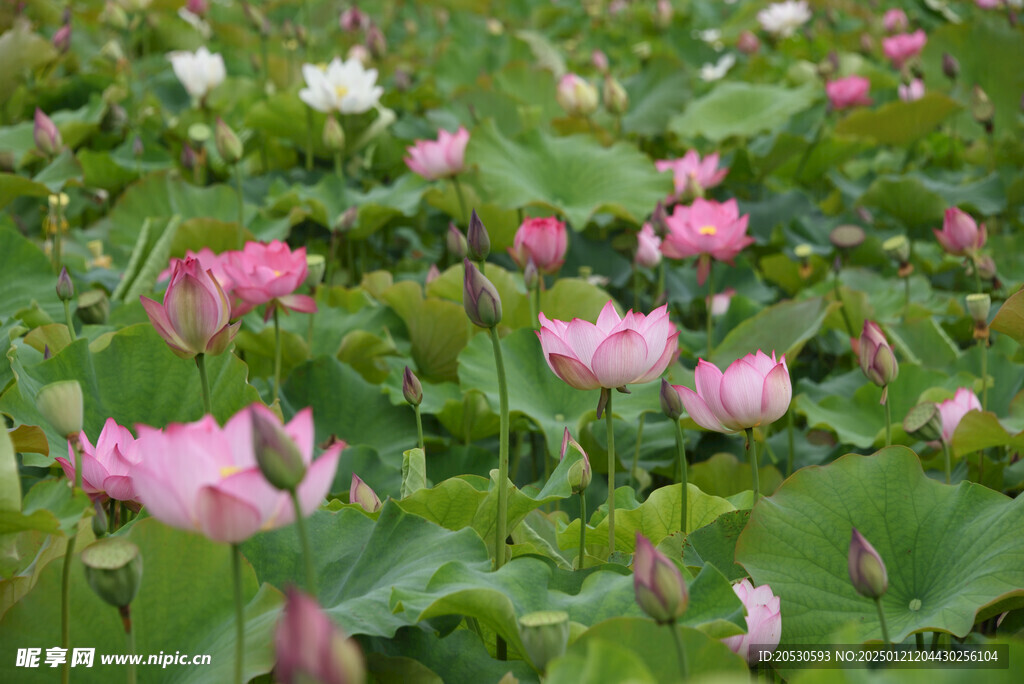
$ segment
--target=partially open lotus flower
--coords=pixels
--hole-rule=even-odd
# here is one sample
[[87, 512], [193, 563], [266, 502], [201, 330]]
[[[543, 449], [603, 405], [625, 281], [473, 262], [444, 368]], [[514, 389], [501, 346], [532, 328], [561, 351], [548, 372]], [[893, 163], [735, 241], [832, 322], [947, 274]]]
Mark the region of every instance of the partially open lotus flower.
[[564, 262], [567, 246], [567, 232], [565, 223], [553, 217], [542, 218], [529, 218], [523, 221], [515, 235], [513, 245], [509, 250], [510, 255], [520, 268], [524, 268], [531, 257], [539, 271], [543, 273], [556, 273]]
[[729, 172], [728, 167], [719, 167], [719, 156], [716, 152], [702, 158], [695, 150], [690, 150], [681, 158], [670, 160], [660, 160], [655, 163], [656, 169], [661, 172], [672, 171], [675, 191], [675, 198], [688, 198], [703, 197], [705, 191], [720, 184]]
[[275, 240], [267, 244], [247, 242], [243, 250], [228, 253], [224, 259], [224, 270], [233, 283], [233, 292], [239, 299], [232, 311], [232, 316], [237, 317], [262, 304], [269, 304], [264, 318], [269, 318], [276, 307], [307, 313], [317, 312], [317, 306], [312, 297], [293, 293], [305, 282], [308, 268], [305, 246], [293, 251], [285, 243]]
[[[94, 447], [84, 432], [78, 432], [79, 451], [82, 457], [82, 489], [93, 500], [103, 503], [110, 499], [128, 502], [135, 511], [139, 506], [132, 481], [132, 471], [143, 456], [135, 447], [135, 439], [129, 429], [119, 425], [114, 419], [108, 417]], [[70, 481], [75, 481], [76, 450], [69, 440], [67, 458], [57, 457], [57, 461]]]
[[868, 95], [870, 88], [870, 81], [866, 78], [860, 76], [853, 75], [829, 81], [825, 85], [826, 92], [831, 106], [835, 111], [872, 104], [872, 100]]
[[973, 254], [983, 247], [987, 239], [987, 233], [985, 224], [978, 225], [970, 215], [956, 207], [950, 207], [945, 212], [942, 230], [933, 229], [936, 238], [945, 251], [954, 256], [963, 256]]
[[413, 146], [407, 148], [408, 156], [404, 160], [409, 169], [426, 179], [431, 180], [453, 176], [463, 171], [465, 150], [471, 134], [463, 127], [461, 127], [453, 134], [443, 129], [439, 131], [438, 140], [417, 140]]
[[905, 62], [919, 54], [927, 42], [927, 34], [920, 29], [912, 33], [894, 35], [882, 39], [883, 52], [890, 60], [895, 68], [900, 69]]
[[745, 578], [740, 582], [733, 585], [733, 589], [746, 610], [747, 633], [725, 638], [721, 641], [731, 650], [747, 660], [748, 664], [753, 665], [760, 661], [760, 654], [763, 650], [774, 651], [781, 639], [781, 599], [773, 593], [767, 584], [755, 588], [749, 580]]
[[184, 51], [169, 52], [168, 58], [171, 62], [174, 73], [190, 96], [196, 100], [201, 101], [205, 99], [210, 92], [224, 81], [226, 76], [225, 64], [221, 55], [217, 53], [210, 53], [206, 46], [201, 46], [195, 53]]
[[770, 357], [759, 350], [756, 354], [750, 354], [733, 362], [723, 374], [713, 363], [700, 359], [695, 372], [696, 391], [683, 386], [674, 386], [679, 393], [687, 412], [696, 423], [705, 429], [726, 433], [731, 433], [771, 423], [782, 417], [788, 409], [792, 398], [792, 386], [784, 354], [777, 362], [774, 351]]

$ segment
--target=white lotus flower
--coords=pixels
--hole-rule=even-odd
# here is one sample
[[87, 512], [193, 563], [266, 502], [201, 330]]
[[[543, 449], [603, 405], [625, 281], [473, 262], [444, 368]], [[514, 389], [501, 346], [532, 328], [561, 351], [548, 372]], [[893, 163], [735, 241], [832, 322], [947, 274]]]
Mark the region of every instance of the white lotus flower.
[[706, 63], [701, 66], [699, 74], [701, 79], [707, 82], [716, 81], [722, 79], [731, 68], [735, 65], [736, 59], [735, 55], [731, 53], [726, 53], [715, 63]]
[[211, 54], [204, 45], [194, 53], [186, 51], [176, 51], [167, 54], [168, 58], [171, 62], [175, 74], [191, 97], [201, 100], [212, 90], [223, 82], [226, 76], [226, 70], [222, 56], [217, 53]]
[[784, 2], [774, 3], [767, 8], [758, 12], [757, 18], [763, 29], [776, 37], [783, 38], [790, 36], [801, 26], [811, 19], [812, 14], [805, 0], [785, 0]]
[[301, 90], [298, 95], [307, 105], [321, 112], [336, 112], [344, 114], [356, 114], [365, 112], [377, 105], [384, 89], [376, 84], [378, 73], [376, 69], [366, 69], [358, 59], [349, 59], [343, 62], [337, 57], [328, 66], [324, 67], [308, 64], [303, 64], [302, 71], [307, 87]]

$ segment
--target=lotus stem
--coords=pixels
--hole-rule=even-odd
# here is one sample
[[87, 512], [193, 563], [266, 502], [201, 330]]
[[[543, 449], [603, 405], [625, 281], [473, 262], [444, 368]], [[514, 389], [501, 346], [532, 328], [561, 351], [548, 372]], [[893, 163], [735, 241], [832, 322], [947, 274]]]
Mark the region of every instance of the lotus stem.
[[888, 394], [888, 387], [886, 386], [883, 390], [883, 401], [885, 408], [885, 444], [887, 447], [892, 445], [891, 430], [891, 409], [887, 394]]
[[244, 199], [242, 181], [242, 174], [240, 161], [235, 163], [235, 170], [236, 183], [238, 198], [238, 214], [239, 230], [237, 240], [237, 250], [243, 250], [245, 242]]
[[63, 304], [67, 327], [69, 332], [70, 338], [73, 343], [77, 338], [73, 321], [70, 310], [70, 301], [65, 300]]
[[904, 278], [905, 301], [903, 318], [905, 322], [909, 314], [909, 308], [911, 292], [910, 291], [910, 280], [909, 276]]
[[942, 439], [942, 445], [944, 458], [945, 478], [946, 485], [951, 484], [951, 451], [949, 443]]
[[339, 178], [343, 178], [342, 155], [340, 151], [334, 152], [334, 167], [335, 173]]
[[[461, 219], [462, 224], [466, 224], [468, 221], [467, 205], [466, 204], [462, 187], [457, 175], [454, 175], [452, 179], [460, 207]], [[522, 223], [522, 219], [520, 217], [520, 223]]]
[[582, 570], [584, 567], [585, 547], [586, 525], [586, 509], [585, 490], [579, 491], [580, 503], [580, 543], [579, 552], [578, 569]]
[[234, 593], [236, 631], [234, 684], [243, 684], [245, 627], [244, 620], [244, 605], [242, 585], [242, 556], [240, 544], [232, 544], [232, 562]]
[[308, 172], [313, 170], [313, 147], [314, 143], [313, 118], [312, 110], [307, 106], [306, 112], [307, 136], [305, 150], [305, 169]]
[[313, 560], [309, 538], [296, 488], [292, 488], [289, 492], [293, 507], [297, 531], [300, 538], [304, 560], [306, 576], [306, 590], [311, 596], [316, 596], [316, 580]]
[[679, 419], [675, 419], [675, 437], [678, 461], [678, 475], [681, 486], [681, 497], [680, 530], [684, 535], [687, 533], [688, 525], [688, 470], [686, 457], [684, 437]]
[[[61, 648], [65, 649], [65, 653], [69, 653], [70, 611], [70, 593], [71, 567], [76, 541], [77, 527], [76, 525], [66, 545], [65, 554], [62, 572], [61, 609]], [[61, 678], [62, 684], [67, 684], [70, 680], [70, 658], [67, 658], [62, 667]], [[81, 458], [79, 454], [76, 460], [76, 478], [80, 476], [77, 465]]]
[[507, 486], [509, 462], [508, 452], [509, 444], [509, 413], [508, 394], [506, 376], [500, 341], [496, 327], [490, 327], [490, 332], [498, 380], [500, 412], [500, 418], [498, 492], [498, 507], [496, 523], [495, 554], [495, 568], [499, 569], [504, 565], [505, 557], [505, 540], [507, 536], [507, 503], [508, 491]]
[[922, 632], [919, 632], [915, 634], [916, 649], [920, 651], [925, 651], [924, 636]]
[[684, 648], [678, 624], [674, 621], [667, 625], [671, 631], [675, 645], [680, 673], [682, 679], [688, 678], [687, 667]]
[[756, 505], [760, 495], [757, 449], [752, 428], [745, 428], [746, 438], [746, 448], [752, 472], [753, 502]]
[[273, 398], [275, 404], [279, 399], [282, 353], [281, 334], [279, 320], [279, 307], [275, 302], [270, 305], [273, 306], [273, 316], [275, 335], [274, 379], [273, 392]]
[[793, 472], [795, 455], [794, 454], [794, 408], [791, 404], [787, 418], [787, 429], [788, 447], [789, 451], [787, 459], [787, 466], [786, 477], [790, 476]]
[[195, 362], [199, 371], [201, 382], [204, 410], [204, 414], [212, 414], [212, 408], [210, 388], [205, 362], [205, 355], [201, 353], [196, 355]]
[[413, 406], [416, 419], [417, 428], [418, 444], [419, 448], [425, 452], [425, 444], [423, 434], [421, 411], [420, 405]]
[[609, 553], [613, 554], [615, 550], [614, 522], [615, 506], [615, 477], [616, 463], [614, 441], [614, 429], [612, 409], [612, 389], [601, 389], [606, 394], [607, 398], [604, 408], [606, 420], [606, 431], [608, 458], [608, 519]]
[[[981, 365], [982, 387], [982, 410], [987, 412], [988, 385], [987, 380], [987, 358], [988, 338], [981, 338], [977, 341], [981, 348]], [[72, 339], [74, 339], [74, 335], [72, 332]]]
[[639, 478], [637, 477], [639, 456], [641, 448], [646, 413], [641, 413], [639, 419], [636, 441], [633, 458], [633, 461], [630, 473], [632, 483], [635, 490], [639, 491]]
[[[125, 632], [126, 649], [129, 655], [135, 655], [135, 639], [131, 621], [130, 606], [121, 606], [119, 610], [124, 628]], [[135, 662], [130, 658], [128, 664], [127, 680], [128, 684], [136, 684], [137, 679]]]
[[[713, 349], [713, 330], [712, 309], [714, 294], [714, 290], [711, 266], [709, 262], [708, 278], [708, 292], [706, 306], [706, 316], [707, 356], [710, 357]], [[700, 258], [707, 258], [703, 254]]]
[[541, 304], [541, 288], [538, 284], [538, 287], [534, 288], [533, 295], [533, 301], [531, 310], [532, 326], [534, 330], [539, 330], [540, 326], [538, 313], [540, 312]]
[[891, 644], [890, 640], [885, 617], [880, 598], [874, 598], [879, 618], [883, 639], [886, 644]]

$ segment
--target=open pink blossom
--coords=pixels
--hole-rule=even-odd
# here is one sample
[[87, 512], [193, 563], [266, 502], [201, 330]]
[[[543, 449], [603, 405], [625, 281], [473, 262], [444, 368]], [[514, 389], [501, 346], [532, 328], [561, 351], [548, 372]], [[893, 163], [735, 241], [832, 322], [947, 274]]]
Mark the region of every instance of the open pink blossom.
[[956, 429], [963, 417], [971, 410], [982, 411], [982, 406], [977, 396], [970, 389], [963, 387], [957, 390], [953, 398], [944, 401], [937, 404], [942, 421], [942, 440], [947, 443], [952, 443], [952, 439]]
[[153, 326], [175, 354], [182, 358], [190, 359], [199, 354], [217, 355], [225, 351], [237, 332], [241, 322], [229, 323], [231, 308], [226, 294], [210, 270], [203, 270], [201, 263], [192, 257], [176, 263], [162, 304], [141, 295], [140, 300]]
[[456, 175], [463, 170], [465, 150], [470, 137], [469, 132], [461, 126], [456, 133], [452, 134], [445, 130], [439, 130], [438, 140], [417, 140], [414, 145], [407, 148], [408, 156], [404, 160], [409, 169], [426, 179], [433, 180]]
[[660, 249], [662, 240], [656, 234], [650, 223], [645, 223], [638, 235], [638, 243], [634, 261], [636, 265], [648, 268], [654, 268], [660, 263], [662, 256]]
[[867, 96], [870, 89], [869, 79], [856, 75], [828, 81], [825, 86], [827, 95], [833, 109], [840, 110], [859, 106], [870, 105], [873, 101]]
[[564, 262], [567, 245], [567, 232], [565, 223], [553, 217], [529, 218], [523, 221], [515, 235], [513, 246], [508, 250], [512, 258], [520, 268], [524, 268], [531, 257], [539, 271], [543, 273], [553, 273], [558, 271]]
[[158, 283], [171, 277], [177, 264], [190, 258], [197, 260], [203, 271], [210, 271], [226, 294], [230, 297], [233, 286], [233, 283], [224, 269], [225, 258], [228, 253], [219, 254], [215, 253], [208, 247], [202, 247], [197, 253], [187, 249], [185, 259], [171, 258], [167, 269], [161, 272], [158, 277]]
[[[740, 599], [746, 610], [747, 633], [722, 639], [723, 643], [731, 650], [747, 660], [748, 664], [753, 665], [760, 661], [760, 650], [774, 651], [781, 639], [781, 598], [775, 595], [767, 584], [755, 588], [747, 578], [733, 585], [733, 590]], [[751, 649], [756, 644], [757, 650]]]
[[905, 30], [909, 25], [909, 21], [907, 15], [902, 9], [897, 8], [893, 8], [886, 11], [883, 17], [883, 24], [886, 31], [891, 33]]
[[[82, 456], [82, 488], [93, 501], [105, 502], [110, 499], [126, 502], [137, 511], [139, 507], [132, 482], [131, 471], [141, 458], [141, 454], [134, 448], [135, 439], [129, 429], [117, 424], [113, 418], [107, 418], [94, 447], [83, 430], [77, 434]], [[60, 464], [69, 480], [74, 481], [75, 473], [76, 451], [69, 440], [67, 458], [58, 457], [56, 461]]]
[[970, 215], [956, 207], [952, 207], [945, 210], [943, 226], [941, 230], [933, 229], [935, 236], [945, 251], [954, 256], [963, 256], [975, 252], [983, 247], [987, 239], [987, 233], [985, 224], [978, 225]]
[[538, 314], [542, 329], [537, 331], [547, 363], [554, 373], [574, 388], [586, 390], [602, 388], [618, 388], [630, 384], [649, 382], [659, 377], [676, 355], [678, 332], [669, 319], [667, 305], [663, 305], [647, 316], [630, 311], [621, 319], [616, 311], [613, 302], [609, 301], [602, 310], [595, 324], [578, 318], [568, 322], [548, 319], [543, 313]]
[[307, 273], [306, 247], [291, 251], [286, 243], [275, 240], [268, 244], [248, 242], [242, 251], [229, 252], [225, 257], [224, 270], [233, 282], [233, 294], [241, 300], [232, 310], [232, 317], [241, 316], [257, 306], [268, 303], [265, 319], [269, 318], [276, 307], [308, 313], [316, 312], [317, 306], [311, 296], [294, 294], [295, 290], [304, 283]]
[[[270, 420], [278, 420], [268, 407], [258, 403], [238, 412], [222, 429], [210, 414], [190, 424], [173, 424], [162, 430], [139, 425], [136, 446], [145, 457], [131, 471], [136, 493], [150, 515], [173, 527], [200, 532], [215, 541], [239, 544], [259, 531], [281, 527], [294, 522], [294, 510], [287, 492], [277, 489], [264, 478], [257, 463], [253, 442], [252, 413], [261, 411]], [[299, 412], [283, 429], [294, 442], [308, 470], [297, 489], [302, 514], [309, 515], [329, 491], [344, 442], [335, 443], [313, 461], [314, 428], [311, 408]]]
[[782, 417], [788, 409], [792, 398], [792, 386], [784, 355], [777, 362], [774, 351], [770, 357], [759, 350], [756, 354], [749, 354], [735, 361], [722, 373], [716, 365], [700, 358], [694, 374], [696, 391], [683, 386], [674, 386], [689, 414], [698, 425], [712, 431], [731, 433], [771, 423]]
[[898, 70], [905, 62], [919, 54], [927, 42], [927, 35], [923, 30], [919, 29], [912, 33], [898, 34], [882, 39], [883, 52]]
[[735, 198], [723, 203], [697, 198], [690, 207], [678, 205], [667, 219], [669, 231], [661, 245], [662, 252], [666, 257], [679, 259], [700, 255], [697, 274], [699, 284], [704, 284], [710, 271], [710, 257], [732, 264], [735, 257], [746, 247], [755, 241], [746, 234], [749, 216], [744, 214], [741, 218]]
[[676, 198], [681, 198], [685, 196], [694, 197], [703, 197], [704, 191], [720, 184], [729, 172], [729, 167], [719, 168], [719, 156], [716, 152], [708, 155], [702, 159], [695, 150], [690, 150], [680, 159], [655, 161], [655, 166], [659, 172], [672, 171]]

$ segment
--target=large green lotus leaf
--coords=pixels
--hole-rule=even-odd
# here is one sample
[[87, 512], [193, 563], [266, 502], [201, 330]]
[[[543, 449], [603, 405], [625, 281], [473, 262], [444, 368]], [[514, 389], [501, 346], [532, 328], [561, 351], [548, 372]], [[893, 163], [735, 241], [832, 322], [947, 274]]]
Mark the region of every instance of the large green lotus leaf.
[[[649, 618], [617, 617], [599, 623], [580, 635], [567, 650], [566, 656], [583, 655], [589, 651], [591, 644], [613, 643], [628, 649], [637, 655], [658, 682], [682, 681], [674, 639], [670, 630], [675, 627], [659, 625]], [[688, 677], [716, 675], [741, 675], [750, 676], [745, 660], [732, 652], [724, 643], [697, 630], [684, 628], [681, 632]], [[608, 679], [602, 676], [592, 679], [584, 678], [576, 681], [607, 682], [623, 681]], [[560, 661], [555, 661], [551, 664], [557, 668]]]
[[[499, 327], [515, 329], [531, 327], [530, 306], [522, 279], [518, 274], [508, 271], [497, 265], [488, 263], [485, 268], [484, 274], [497, 289], [502, 305], [502, 319]], [[458, 263], [442, 272], [441, 276], [432, 281], [426, 288], [427, 295], [457, 302], [465, 320], [467, 329], [480, 330], [467, 321], [463, 307], [464, 277], [464, 264]], [[414, 306], [416, 302], [409, 302], [405, 306]]]
[[811, 84], [794, 89], [774, 85], [731, 82], [724, 82], [706, 95], [691, 103], [682, 114], [669, 121], [669, 131], [691, 140], [701, 135], [716, 143], [732, 136], [750, 137], [760, 132], [774, 129], [786, 123], [795, 115], [809, 108], [820, 95], [819, 89]]
[[[723, 497], [729, 497], [750, 489], [752, 485], [751, 468], [748, 460], [741, 461], [735, 455], [725, 452], [715, 453], [711, 458], [689, 466], [689, 482], [708, 494]], [[767, 494], [772, 492], [781, 484], [783, 477], [777, 468], [769, 463], [766, 456], [762, 456], [761, 461], [765, 464], [758, 467], [760, 492]], [[758, 447], [763, 451], [763, 445]]]
[[25, 73], [32, 73], [39, 67], [54, 60], [57, 55], [56, 48], [43, 36], [32, 31], [32, 24], [26, 19], [20, 19], [0, 36], [0, 62], [5, 66], [0, 72], [0, 92], [6, 93], [5, 100], [13, 91], [15, 86]]
[[[235, 623], [230, 546], [165, 526], [154, 519], [139, 520], [125, 536], [140, 548], [144, 569], [140, 590], [130, 607], [137, 654], [210, 654], [212, 663], [202, 666], [138, 667], [139, 682], [210, 683], [229, 681], [234, 669]], [[6, 613], [0, 625], [4, 656], [0, 665], [0, 680], [14, 682], [53, 682], [55, 673], [48, 666], [36, 669], [15, 667], [17, 648], [45, 648], [59, 644], [62, 562], [50, 562], [32, 591]], [[73, 682], [113, 682], [125, 677], [125, 666], [101, 665], [100, 655], [126, 654], [125, 637], [118, 611], [101, 600], [88, 586], [78, 555], [71, 565], [71, 646], [96, 648], [93, 669], [71, 669]], [[269, 672], [274, 663], [272, 638], [284, 596], [269, 585], [260, 588], [250, 564], [242, 562], [242, 591], [246, 605], [245, 646], [245, 678], [250, 679]]]
[[433, 382], [452, 381], [457, 380], [457, 358], [469, 339], [470, 325], [464, 309], [460, 304], [431, 297], [424, 299], [419, 284], [412, 281], [402, 281], [387, 288], [380, 297], [404, 322], [412, 344], [411, 355], [421, 379]]
[[[354, 331], [362, 331], [388, 339], [402, 338], [406, 336], [403, 322], [389, 307], [378, 304], [366, 291], [359, 288], [347, 289], [340, 287], [327, 288], [322, 286], [316, 294], [318, 311], [313, 318], [312, 357], [338, 355], [345, 337]], [[282, 328], [303, 336], [308, 336], [310, 319], [306, 316], [289, 316], [281, 320]], [[399, 403], [405, 403], [399, 390]]]
[[[439, 569], [423, 591], [395, 590], [392, 599], [392, 611], [409, 616], [410, 622], [451, 614], [475, 617], [484, 626], [500, 635], [519, 652], [523, 652], [517, 629], [517, 617], [538, 610], [563, 610], [569, 613], [570, 620], [588, 626], [612, 617], [643, 615], [636, 602], [632, 574], [620, 566], [606, 565], [581, 571], [561, 570], [547, 558], [524, 556], [512, 560], [496, 572], [470, 567], [460, 562], [451, 562]], [[724, 623], [732, 623], [731, 633], [739, 633], [745, 624], [742, 607], [724, 576], [709, 566], [690, 585], [690, 608], [679, 622], [690, 627], [720, 630]]]
[[663, 57], [657, 57], [648, 62], [643, 69], [623, 84], [629, 96], [629, 108], [622, 118], [622, 127], [624, 132], [650, 136], [662, 135], [671, 117], [682, 110], [690, 98], [689, 78], [683, 65], [676, 60]]
[[[21, 508], [0, 511], [0, 535], [28, 530], [71, 536], [76, 529], [78, 523], [90, 506], [88, 498], [80, 489], [73, 497], [66, 480], [62, 477], [56, 480], [49, 479], [38, 482], [28, 492]], [[19, 484], [18, 478], [14, 478], [13, 483]]]
[[658, 684], [659, 680], [654, 677], [646, 663], [637, 653], [619, 644], [618, 639], [604, 640], [595, 638], [550, 663], [545, 680], [548, 684], [618, 684], [622, 682], [633, 684]]
[[943, 328], [931, 317], [892, 322], [884, 327], [892, 345], [902, 359], [930, 368], [949, 369], [960, 355], [959, 349]]
[[955, 488], [925, 477], [915, 453], [897, 445], [868, 456], [849, 454], [827, 466], [798, 470], [773, 496], [756, 505], [736, 547], [736, 561], [745, 567], [757, 585], [768, 584], [781, 599], [783, 644], [819, 643], [823, 636], [849, 625], [857, 641], [881, 638], [874, 602], [857, 594], [850, 582], [847, 559], [852, 526], [857, 528], [879, 553], [887, 568], [889, 588], [881, 600], [891, 638], [898, 643], [917, 631], [945, 631], [961, 637], [969, 633], [980, 611], [1007, 598], [1024, 596], [1024, 499], [1012, 500], [985, 487], [965, 481]]
[[486, 489], [487, 483], [482, 477], [464, 476], [448, 479], [432, 488], [419, 490], [397, 503], [406, 512], [417, 515], [444, 528], [455, 531], [472, 526], [473, 520], [484, 501], [488, 498]]
[[1006, 207], [1006, 191], [1000, 178], [994, 174], [972, 183], [958, 184], [944, 182], [918, 175], [896, 176], [882, 176], [875, 179], [859, 200], [867, 206], [884, 210], [909, 227], [927, 225], [940, 226], [946, 208], [955, 205], [964, 206], [984, 214], [997, 213]]
[[401, 464], [401, 453], [416, 444], [416, 430], [414, 416], [407, 406], [392, 406], [379, 387], [364, 380], [356, 370], [332, 357], [319, 357], [295, 368], [282, 388], [283, 400], [295, 411], [307, 406], [313, 407], [318, 444], [333, 435], [351, 445], [368, 445], [377, 449], [386, 461]]
[[12, 228], [0, 224], [0, 271], [3, 275], [3, 294], [0, 298], [0, 320], [5, 320], [20, 310], [30, 306], [35, 302], [54, 320], [63, 319], [63, 305], [55, 295], [56, 278], [52, 265], [45, 255], [33, 244]]
[[489, 122], [475, 129], [467, 151], [467, 161], [479, 165], [481, 182], [496, 204], [512, 209], [528, 206], [539, 206], [562, 214], [575, 230], [582, 230], [596, 212], [608, 212], [638, 225], [655, 204], [673, 191], [670, 177], [656, 172], [653, 162], [630, 144], [621, 142], [605, 148], [588, 136], [579, 135], [562, 138], [553, 138], [538, 130], [531, 131], [520, 141], [508, 140]]
[[991, 323], [992, 330], [1006, 334], [1013, 338], [1019, 345], [1024, 345], [1024, 289], [1015, 293], [1000, 306]]
[[[645, 502], [633, 509], [616, 509], [615, 522], [616, 550], [631, 554], [635, 548], [635, 536], [638, 531], [656, 545], [669, 535], [679, 531], [681, 487], [678, 483], [655, 489]], [[735, 506], [723, 498], [707, 495], [692, 483], [687, 486], [688, 533], [710, 523], [721, 514], [735, 510]], [[606, 516], [594, 528], [588, 527], [586, 539], [588, 546], [608, 547], [608, 520]], [[570, 548], [579, 546], [579, 519], [571, 522], [558, 536], [560, 547]]]
[[952, 445], [954, 455], [958, 457], [996, 446], [1004, 446], [1019, 451], [1024, 449], [1024, 432], [1007, 430], [993, 412], [983, 412], [974, 410], [965, 414], [957, 426], [953, 436]]
[[783, 353], [794, 360], [806, 342], [816, 335], [833, 305], [818, 297], [802, 300], [786, 300], [765, 309], [732, 329], [714, 350], [710, 360], [724, 371], [727, 366], [737, 359], [760, 350], [770, 355], [773, 349], [779, 359]]
[[[319, 601], [348, 635], [393, 636], [400, 627], [419, 621], [391, 611], [389, 605], [393, 592], [422, 592], [444, 568], [452, 564], [486, 574], [491, 565], [483, 544], [472, 530], [451, 532], [402, 510], [392, 501], [387, 501], [375, 521], [351, 507], [335, 512], [319, 511], [306, 520], [312, 544]], [[283, 588], [305, 575], [300, 541], [293, 526], [260, 534], [243, 545], [244, 553], [253, 565], [261, 581]]]
[[26, 177], [10, 173], [0, 173], [0, 208], [6, 207], [11, 202], [20, 197], [47, 197], [52, 191], [44, 184]]
[[862, 108], [852, 112], [839, 121], [834, 131], [839, 135], [848, 135], [869, 139], [879, 144], [898, 145], [905, 145], [927, 135], [960, 106], [948, 96], [933, 90], [920, 99], [909, 102], [897, 100], [875, 109]]
[[21, 487], [18, 474], [18, 465], [9, 431], [4, 428], [0, 433], [0, 513], [21, 512], [22, 508], [22, 498]]
[[65, 149], [34, 177], [33, 181], [43, 184], [53, 193], [62, 191], [66, 186], [80, 184], [82, 177], [82, 170], [70, 149]]
[[[81, 338], [47, 361], [35, 362], [28, 360], [40, 358], [34, 350], [16, 345], [8, 354], [18, 380], [0, 396], [0, 411], [10, 415], [19, 423], [42, 426], [46, 432], [52, 456], [66, 454], [66, 438], [56, 434], [35, 408], [35, 397], [43, 385], [61, 380], [77, 379], [82, 384], [84, 399], [84, 430], [94, 442], [106, 419], [111, 416], [121, 425], [131, 427], [138, 423], [161, 427], [173, 422], [197, 421], [204, 414], [199, 374], [193, 362], [176, 357], [149, 323], [134, 325], [100, 338], [91, 344]], [[207, 365], [214, 416], [222, 423], [243, 407], [259, 400], [257, 391], [246, 382], [247, 369], [244, 363], [231, 353], [208, 358]], [[38, 454], [24, 454], [26, 465], [50, 465], [54, 459]]]
[[745, 527], [750, 517], [751, 510], [737, 510], [722, 514], [711, 523], [691, 533], [686, 539], [686, 545], [683, 558], [685, 566], [689, 567], [710, 564], [724, 574], [731, 582], [747, 577], [746, 571], [735, 563], [735, 548], [740, 534]]

